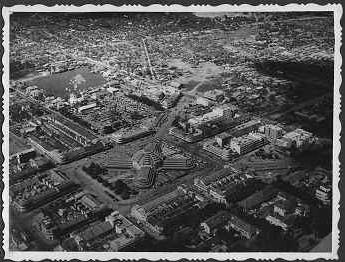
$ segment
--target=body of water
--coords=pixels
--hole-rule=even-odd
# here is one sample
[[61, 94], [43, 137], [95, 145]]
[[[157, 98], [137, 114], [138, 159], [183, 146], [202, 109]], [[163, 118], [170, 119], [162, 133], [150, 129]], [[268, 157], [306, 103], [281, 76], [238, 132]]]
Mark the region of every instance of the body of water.
[[[82, 67], [73, 70], [41, 77], [34, 79], [29, 82], [33, 85], [36, 85], [45, 91], [47, 95], [52, 95], [64, 98], [69, 97], [69, 93], [77, 93], [81, 91], [90, 87], [95, 87], [103, 84], [107, 81], [99, 74], [97, 73], [93, 73], [86, 67]], [[75, 82], [77, 87], [75, 89]]]

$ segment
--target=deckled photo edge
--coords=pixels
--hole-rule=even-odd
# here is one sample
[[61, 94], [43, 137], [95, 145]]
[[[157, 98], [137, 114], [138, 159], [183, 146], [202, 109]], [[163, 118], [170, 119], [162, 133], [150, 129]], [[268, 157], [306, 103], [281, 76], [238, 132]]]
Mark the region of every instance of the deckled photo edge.
[[[234, 6], [223, 4], [219, 6], [193, 6], [187, 7], [178, 5], [164, 6], [155, 4], [147, 7], [137, 6], [125, 6], [119, 7], [111, 5], [96, 6], [94, 5], [85, 5], [80, 7], [72, 6], [61, 6], [47, 7], [43, 5], [39, 5], [29, 6], [19, 5], [11, 7], [4, 7], [2, 11], [2, 15], [4, 22], [3, 32], [4, 40], [2, 44], [4, 49], [2, 60], [4, 66], [3, 71], [2, 83], [4, 88], [4, 103], [3, 108], [4, 120], [2, 130], [4, 137], [4, 141], [2, 147], [4, 157], [3, 168], [3, 174], [4, 189], [2, 195], [4, 203], [2, 217], [5, 225], [4, 232], [4, 239], [3, 248], [5, 252], [5, 259], [10, 259], [15, 261], [28, 260], [38, 261], [44, 259], [50, 259], [54, 260], [65, 259], [77, 259], [81, 260], [98, 259], [104, 261], [114, 258], [121, 259], [143, 259], [156, 260], [161, 259], [176, 260], [184, 258], [189, 259], [206, 259], [213, 258], [219, 260], [231, 259], [242, 260], [253, 258], [258, 260], [263, 259], [271, 259], [282, 258], [288, 260], [303, 259], [308, 260], [312, 260], [320, 258], [329, 259], [338, 259], [339, 237], [340, 239], [338, 224], [340, 217], [339, 209], [340, 193], [338, 185], [340, 178], [340, 167], [339, 156], [341, 148], [340, 140], [341, 124], [339, 117], [340, 113], [340, 104], [341, 98], [340, 91], [340, 87], [342, 80], [340, 71], [342, 62], [342, 58], [340, 52], [342, 29], [340, 24], [340, 20], [343, 14], [342, 6], [339, 4], [328, 4], [324, 6], [313, 4], [290, 4], [285, 6], [273, 5], [264, 5], [256, 6], [244, 5]], [[29, 251], [25, 252], [9, 251], [9, 229], [8, 222], [9, 216], [8, 212], [9, 206], [9, 181], [8, 177], [9, 171], [9, 161], [8, 157], [9, 147], [9, 120], [8, 116], [9, 112], [9, 48], [9, 18], [11, 13], [18, 12], [113, 12], [127, 11], [159, 12], [163, 11], [178, 12], [206, 11], [210, 12], [225, 11], [251, 11], [255, 12], [260, 11], [270, 12], [279, 11], [334, 11], [334, 17], [335, 47], [334, 66], [334, 88], [333, 125], [334, 129], [333, 138], [333, 206], [332, 229], [332, 253], [264, 253], [260, 252], [246, 253], [189, 253], [143, 252], [141, 253], [129, 252], [35, 252]]]

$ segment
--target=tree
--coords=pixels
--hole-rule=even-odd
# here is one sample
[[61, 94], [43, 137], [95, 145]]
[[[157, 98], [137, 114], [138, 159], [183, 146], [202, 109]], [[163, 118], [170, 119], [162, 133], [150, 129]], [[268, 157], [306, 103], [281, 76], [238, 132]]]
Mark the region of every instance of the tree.
[[130, 192], [128, 186], [127, 188], [127, 184], [126, 186], [122, 192], [121, 194], [121, 198], [125, 200], [128, 199], [129, 199], [130, 195]]
[[94, 177], [104, 172], [103, 168], [100, 165], [93, 162], [88, 166], [84, 166], [83, 169], [86, 172], [91, 176]]
[[324, 207], [322, 208], [313, 208], [312, 206], [311, 215], [312, 220], [311, 223], [311, 227], [313, 231], [318, 238], [322, 238], [326, 236], [327, 234], [331, 232], [332, 228], [332, 212], [331, 208]]
[[129, 192], [127, 184], [125, 183], [120, 179], [118, 179], [114, 184], [113, 189], [114, 187], [114, 193], [117, 194], [121, 194], [127, 189]]

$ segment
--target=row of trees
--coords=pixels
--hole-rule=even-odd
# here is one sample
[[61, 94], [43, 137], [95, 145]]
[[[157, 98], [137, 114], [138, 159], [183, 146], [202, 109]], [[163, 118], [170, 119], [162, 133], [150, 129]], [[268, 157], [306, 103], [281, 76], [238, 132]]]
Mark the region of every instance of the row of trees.
[[100, 165], [93, 162], [89, 165], [83, 167], [83, 170], [93, 178], [103, 185], [111, 190], [117, 195], [121, 196], [122, 199], [129, 199], [132, 194], [137, 194], [137, 192], [129, 187], [127, 184], [120, 179], [116, 180], [114, 183], [110, 183], [105, 179], [102, 177], [107, 173], [106, 169], [101, 167]]

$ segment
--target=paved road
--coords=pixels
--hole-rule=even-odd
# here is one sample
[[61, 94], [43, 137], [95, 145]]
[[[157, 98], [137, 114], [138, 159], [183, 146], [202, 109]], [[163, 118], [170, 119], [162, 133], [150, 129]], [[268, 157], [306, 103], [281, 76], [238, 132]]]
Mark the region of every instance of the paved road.
[[[115, 209], [117, 208], [117, 201], [112, 199], [112, 198], [105, 193], [105, 191], [111, 192], [111, 191], [103, 186], [94, 179], [90, 177], [83, 171], [78, 167], [79, 168], [74, 168], [68, 173], [71, 177], [74, 180], [82, 186], [82, 188], [87, 189], [88, 191], [96, 193], [98, 197], [100, 197], [103, 202], [108, 204], [110, 206]], [[119, 200], [121, 199], [116, 199]]]

